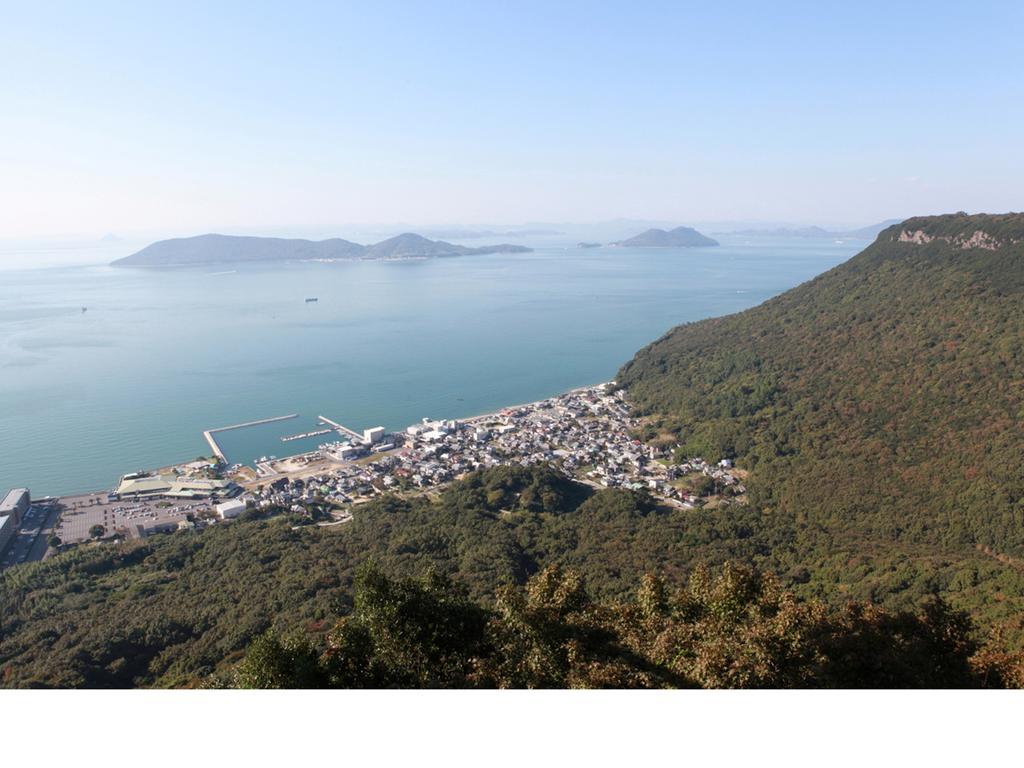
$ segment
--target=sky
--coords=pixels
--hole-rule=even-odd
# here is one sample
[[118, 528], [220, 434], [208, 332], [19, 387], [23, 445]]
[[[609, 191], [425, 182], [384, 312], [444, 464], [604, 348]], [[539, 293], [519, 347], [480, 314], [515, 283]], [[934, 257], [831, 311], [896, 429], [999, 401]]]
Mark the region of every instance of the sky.
[[0, 2], [0, 239], [95, 233], [316, 230], [360, 223], [460, 224], [589, 221], [628, 218], [689, 222], [727, 220], [858, 224], [925, 213], [1024, 210], [1024, 2], [859, 2], [497, 2], [204, 3]]

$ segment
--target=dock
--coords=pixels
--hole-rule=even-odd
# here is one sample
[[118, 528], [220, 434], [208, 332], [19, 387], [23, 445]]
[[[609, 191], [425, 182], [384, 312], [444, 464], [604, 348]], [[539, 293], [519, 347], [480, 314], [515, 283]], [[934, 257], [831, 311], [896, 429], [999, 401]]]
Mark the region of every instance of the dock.
[[299, 414], [291, 414], [282, 416], [273, 417], [206, 430], [203, 433], [204, 437], [208, 443], [215, 456], [222, 462], [227, 463], [227, 458], [218, 444], [214, 436], [215, 433], [233, 430], [297, 418]]
[[329, 434], [333, 430], [329, 429], [322, 429], [294, 435], [284, 436], [280, 438], [282, 442], [287, 442]]
[[316, 417], [322, 422], [330, 426], [340, 433], [345, 434], [361, 442], [364, 436], [360, 433], [321, 415]]

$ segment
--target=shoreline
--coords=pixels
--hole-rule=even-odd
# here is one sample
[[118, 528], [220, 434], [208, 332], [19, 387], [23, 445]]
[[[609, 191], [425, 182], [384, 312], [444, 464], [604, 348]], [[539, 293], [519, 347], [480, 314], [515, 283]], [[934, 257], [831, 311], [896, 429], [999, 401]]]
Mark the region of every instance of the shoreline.
[[466, 417], [456, 417], [455, 420], [468, 422], [477, 421], [487, 418], [492, 418], [500, 415], [502, 411], [532, 406], [555, 397], [581, 392], [615, 383], [615, 379], [611, 379], [593, 384], [575, 387], [538, 400], [511, 405], [504, 406], [498, 410]]
[[[344, 456], [326, 448], [294, 454], [265, 464], [226, 466], [203, 458], [150, 470], [145, 474], [176, 475], [165, 479], [129, 476], [141, 486], [121, 485], [114, 494], [102, 491], [59, 496], [54, 529], [62, 545], [76, 545], [109, 535], [134, 539], [222, 522], [238, 516], [238, 498], [246, 508], [315, 515], [326, 513], [339, 522], [352, 519], [351, 507], [393, 492], [403, 496], [431, 494], [473, 471], [496, 467], [547, 464], [571, 480], [597, 489], [617, 487], [646, 492], [668, 509], [689, 510], [732, 502], [723, 496], [732, 485], [731, 497], [745, 494], [745, 488], [726, 471], [731, 465], [690, 458], [681, 471], [668, 466], [665, 447], [645, 446], [637, 441], [628, 397], [613, 379], [463, 418], [429, 420], [390, 433], [390, 445], [377, 433], [364, 440], [359, 451]], [[694, 471], [721, 479], [721, 487], [710, 503], [697, 497], [693, 488], [679, 484], [680, 474]], [[252, 422], [282, 421], [291, 415]]]
[[[472, 423], [499, 416], [502, 411], [532, 406], [558, 396], [581, 392], [614, 383], [614, 378], [595, 383], [571, 388], [539, 399], [505, 406], [492, 411], [466, 416], [454, 416], [451, 420]], [[212, 434], [220, 432], [291, 419], [296, 417], [300, 414], [290, 414], [285, 416], [258, 419], [228, 426], [203, 430], [203, 435], [209, 444]], [[65, 493], [46, 495], [40, 498], [53, 498], [59, 501], [66, 498], [73, 498], [111, 492], [111, 487], [92, 490], [81, 490]], [[171, 462], [155, 469], [147, 469], [143, 471], [153, 472], [187, 462], [187, 459], [180, 462]], [[307, 455], [313, 451], [306, 451], [298, 454], [279, 457], [278, 462], [299, 456]], [[220, 458], [226, 464], [230, 463], [222, 453], [215, 450], [216, 458]]]

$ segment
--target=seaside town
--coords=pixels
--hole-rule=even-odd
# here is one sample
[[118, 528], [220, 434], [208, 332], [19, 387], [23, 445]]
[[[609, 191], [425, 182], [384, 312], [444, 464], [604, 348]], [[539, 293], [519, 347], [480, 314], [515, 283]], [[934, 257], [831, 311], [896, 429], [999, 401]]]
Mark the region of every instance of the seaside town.
[[358, 433], [321, 416], [319, 429], [297, 437], [336, 435], [313, 451], [285, 458], [263, 457], [254, 466], [229, 465], [211, 433], [204, 433], [215, 454], [214, 459], [193, 461], [156, 471], [125, 474], [111, 492], [32, 500], [28, 489], [12, 489], [0, 505], [0, 568], [38, 559], [83, 542], [136, 538], [214, 525], [246, 515], [289, 514], [300, 524], [337, 525], [352, 520], [361, 504], [387, 493], [412, 494], [428, 492], [475, 470], [501, 465], [551, 464], [577, 480], [597, 488], [617, 487], [646, 492], [661, 503], [683, 511], [709, 509], [744, 500], [743, 474], [727, 459], [709, 463], [702, 458], [674, 458], [672, 449], [647, 446], [634, 436], [640, 421], [631, 416], [625, 393], [610, 383], [575, 390], [544, 400], [462, 420], [424, 420], [392, 434], [380, 426]]

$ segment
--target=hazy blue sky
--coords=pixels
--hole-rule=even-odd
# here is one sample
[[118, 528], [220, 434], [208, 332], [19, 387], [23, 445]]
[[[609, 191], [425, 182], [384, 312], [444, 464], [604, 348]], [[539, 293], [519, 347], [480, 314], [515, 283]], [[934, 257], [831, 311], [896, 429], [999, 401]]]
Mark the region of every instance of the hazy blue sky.
[[459, 223], [592, 220], [626, 217], [695, 221], [719, 219], [861, 222], [916, 213], [1024, 209], [1024, 2], [824, 3], [488, 2], [356, 3], [185, 3], [0, 2], [0, 237], [115, 231], [232, 231], [254, 226], [321, 227], [357, 222]]

